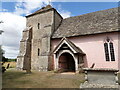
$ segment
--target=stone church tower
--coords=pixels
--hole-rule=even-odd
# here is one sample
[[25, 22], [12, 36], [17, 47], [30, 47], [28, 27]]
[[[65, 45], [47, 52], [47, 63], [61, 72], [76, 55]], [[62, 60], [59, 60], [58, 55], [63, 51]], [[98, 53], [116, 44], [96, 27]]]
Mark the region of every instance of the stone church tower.
[[36, 70], [48, 70], [48, 63], [50, 59], [51, 43], [51, 37], [55, 29], [56, 30], [58, 28], [63, 18], [61, 16], [52, 6], [48, 5], [45, 7], [44, 7], [41, 9], [30, 15], [26, 16], [27, 22], [26, 28], [23, 32], [22, 40], [20, 42], [20, 50], [19, 54], [17, 58], [17, 69], [23, 70], [27, 70], [25, 69], [28, 68]]

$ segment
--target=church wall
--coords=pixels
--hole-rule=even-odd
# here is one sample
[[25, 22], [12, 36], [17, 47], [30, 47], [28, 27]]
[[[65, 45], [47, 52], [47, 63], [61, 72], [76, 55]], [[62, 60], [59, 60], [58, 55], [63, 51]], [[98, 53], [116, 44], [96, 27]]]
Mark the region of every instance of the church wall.
[[[43, 69], [43, 68], [45, 69], [48, 65], [48, 54], [50, 50], [50, 36], [52, 31], [53, 19], [53, 11], [51, 10], [52, 11], [45, 12], [32, 16], [28, 18], [27, 19], [27, 26], [32, 26], [33, 28], [32, 42], [32, 46], [31, 59], [31, 65], [32, 67], [30, 68], [38, 70], [39, 69]], [[39, 50], [39, 56], [38, 53], [38, 48]], [[38, 22], [39, 24], [39, 29], [38, 26]]]
[[[105, 33], [103, 34], [89, 35], [85, 36], [71, 37], [68, 39], [71, 41], [83, 51], [83, 52], [87, 55], [84, 57], [86, 61], [84, 62], [87, 62], [85, 66], [87, 67], [91, 67], [94, 62], [95, 64], [94, 68], [111, 68], [118, 69], [118, 33]], [[106, 61], [105, 57], [104, 44], [104, 40], [107, 38], [105, 37], [110, 37], [112, 39], [114, 47], [115, 57], [115, 61]], [[53, 39], [52, 42], [52, 50], [56, 47], [61, 39]], [[120, 70], [120, 67], [119, 68]]]
[[[41, 70], [45, 71], [49, 68], [48, 66], [48, 62], [51, 63], [53, 62], [51, 62], [53, 58], [49, 54], [51, 50], [51, 36], [53, 33], [55, 29], [57, 29], [60, 24], [62, 20], [62, 17], [57, 12], [55, 9], [50, 9], [52, 10], [45, 11], [41, 13], [25, 18], [27, 19], [26, 30], [25, 29], [23, 32], [22, 41], [21, 39], [20, 46], [20, 51], [19, 55], [17, 59], [17, 63], [18, 63], [17, 67], [21, 69], [21, 70], [24, 69], [28, 68], [28, 66], [30, 66], [29, 68], [33, 69], [36, 70]], [[31, 35], [33, 36], [28, 36], [30, 30], [27, 30], [28, 28], [32, 27], [32, 31]], [[29, 38], [30, 38], [30, 40], [26, 40]], [[52, 68], [54, 67], [49, 67]], [[30, 46], [30, 50], [29, 48]]]
[[[24, 64], [24, 58], [27, 51], [27, 48], [26, 45], [27, 45], [27, 39], [29, 38], [29, 31], [23, 31], [23, 36], [22, 36], [22, 40], [20, 41], [20, 51], [19, 51], [19, 54], [17, 58], [17, 69], [22, 70], [24, 65], [23, 65]], [[30, 51], [28, 51], [29, 53]], [[28, 50], [29, 50], [29, 49]]]
[[23, 70], [23, 68], [24, 56], [18, 56], [17, 58], [16, 69], [19, 70]]
[[21, 39], [20, 44], [20, 54], [19, 52], [20, 55], [18, 56], [24, 56], [25, 55], [26, 47], [27, 37], [28, 39], [29, 35], [28, 37], [29, 31], [23, 31], [22, 41]]
[[55, 29], [54, 27], [55, 31], [59, 26], [61, 23], [63, 18], [55, 11], [54, 12], [54, 23]]
[[[54, 31], [55, 30], [59, 27], [63, 19], [61, 15], [55, 10], [54, 9], [53, 15], [54, 13], [53, 19], [54, 17], [53, 21], [54, 19], [53, 28], [52, 26], [53, 32], [51, 33], [51, 37]], [[53, 70], [54, 68], [54, 60], [53, 62], [54, 58], [53, 60], [53, 55], [49, 55], [48, 68], [48, 70]], [[49, 42], [47, 42], [51, 45], [49, 46], [51, 46], [53, 45]], [[50, 48], [50, 54], [51, 52], [51, 47]], [[51, 38], [50, 37], [50, 39], [51, 39]]]

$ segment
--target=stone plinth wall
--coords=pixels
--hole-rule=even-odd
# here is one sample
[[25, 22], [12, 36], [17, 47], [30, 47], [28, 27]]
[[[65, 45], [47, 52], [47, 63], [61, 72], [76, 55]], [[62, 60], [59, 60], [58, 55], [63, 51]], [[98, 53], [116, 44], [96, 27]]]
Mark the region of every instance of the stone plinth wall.
[[117, 74], [118, 70], [112, 69], [95, 69], [89, 68], [91, 69], [84, 69], [85, 73], [85, 80], [86, 80], [82, 85], [81, 83], [80, 88], [102, 88], [99, 90], [102, 90], [104, 88], [114, 88], [109, 90], [112, 90], [116, 88], [116, 90], [118, 89], [118, 79]]

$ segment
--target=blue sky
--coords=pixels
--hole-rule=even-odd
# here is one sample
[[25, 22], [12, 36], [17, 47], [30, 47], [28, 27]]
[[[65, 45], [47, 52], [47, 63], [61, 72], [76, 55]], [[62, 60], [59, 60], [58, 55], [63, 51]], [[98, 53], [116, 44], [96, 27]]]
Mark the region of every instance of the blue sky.
[[[5, 2], [0, 3], [0, 22], [1, 20], [5, 23], [0, 24], [0, 30], [1, 28], [4, 32], [0, 38], [2, 37], [2, 46], [5, 51], [5, 52], [4, 56], [8, 58], [16, 58], [18, 56], [20, 44], [20, 41], [22, 37], [22, 31], [25, 29], [26, 25], [26, 18], [24, 16], [28, 15], [34, 12], [44, 6], [48, 4], [48, 0], [29, 0], [24, 0], [27, 2], [22, 2], [23, 1], [21, 0], [21, 2]], [[118, 7], [118, 2], [52, 2], [52, 6], [57, 9], [58, 12], [65, 18], [71, 17], [72, 16], [76, 16], [84, 14], [101, 10], [109, 9], [111, 8]]]
[[53, 3], [53, 7], [54, 5], [57, 6], [60, 4], [61, 4], [61, 7], [66, 10], [71, 12], [73, 17], [74, 16], [75, 16], [83, 14], [92, 12], [96, 11], [103, 10], [116, 7], [118, 6], [118, 3], [116, 2], [66, 2], [60, 3], [58, 2], [56, 3], [57, 2]]
[[[63, 9], [64, 10], [71, 12], [71, 16], [75, 16], [88, 13], [97, 11], [102, 10], [103, 10], [116, 7], [118, 6], [118, 2], [52, 2], [53, 7], [57, 9], [58, 11], [59, 7]], [[6, 11], [8, 12], [14, 12], [15, 10], [15, 6], [17, 2], [3, 2], [2, 5], [2, 9], [8, 10]], [[37, 8], [33, 10], [31, 11], [33, 12], [37, 10], [41, 8]], [[22, 5], [21, 8], [24, 8]], [[24, 16], [25, 16], [25, 14], [21, 15]]]

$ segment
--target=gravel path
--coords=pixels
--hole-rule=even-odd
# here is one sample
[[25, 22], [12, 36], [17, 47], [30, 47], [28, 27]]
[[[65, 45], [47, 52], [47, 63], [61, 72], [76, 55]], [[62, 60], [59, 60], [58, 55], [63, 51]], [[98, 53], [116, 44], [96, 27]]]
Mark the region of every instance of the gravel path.
[[70, 79], [77, 79], [84, 80], [84, 74], [80, 74], [70, 73], [60, 73], [55, 75], [52, 77], [57, 78]]

